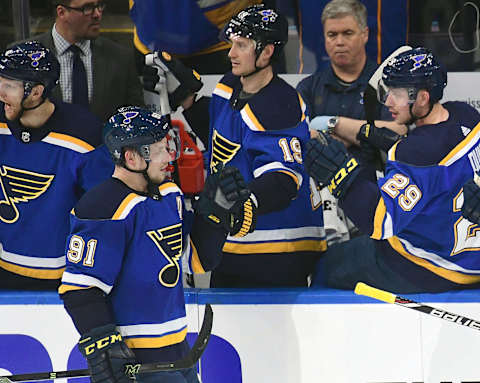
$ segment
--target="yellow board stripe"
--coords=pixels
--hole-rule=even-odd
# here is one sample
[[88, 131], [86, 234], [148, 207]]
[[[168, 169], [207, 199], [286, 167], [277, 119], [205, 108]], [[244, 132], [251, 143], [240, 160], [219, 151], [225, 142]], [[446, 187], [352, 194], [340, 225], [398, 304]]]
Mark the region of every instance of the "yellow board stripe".
[[223, 251], [229, 253], [240, 254], [263, 253], [267, 254], [272, 253], [291, 253], [301, 251], [325, 251], [327, 247], [326, 240], [301, 240], [303, 241], [289, 242], [282, 242], [250, 243], [239, 243], [227, 242], [224, 244]]
[[64, 267], [60, 269], [39, 269], [21, 266], [12, 264], [4, 261], [5, 260], [0, 260], [0, 267], [6, 270], [16, 274], [28, 277], [40, 279], [60, 279], [65, 269]]
[[169, 334], [161, 337], [131, 338], [124, 338], [125, 343], [131, 348], [158, 348], [167, 346], [179, 343], [183, 341], [186, 337], [187, 333], [187, 328], [184, 329], [176, 333]]
[[432, 264], [426, 260], [422, 258], [417, 257], [407, 252], [402, 245], [398, 237], [394, 236], [394, 237], [388, 239], [388, 241], [394, 250], [412, 262], [420, 266], [425, 268], [430, 271], [443, 278], [459, 284], [471, 284], [475, 283], [480, 282], [480, 275], [469, 275], [439, 267]]
[[89, 151], [94, 150], [94, 147], [86, 142], [77, 138], [67, 135], [59, 133], [58, 133], [53, 132], [49, 133], [47, 137], [49, 137], [69, 142], [84, 148], [85, 149]]
[[371, 238], [379, 240], [382, 238], [383, 228], [383, 224], [384, 218], [386, 214], [386, 206], [383, 197], [381, 197], [379, 201], [375, 212], [374, 221], [374, 229]]

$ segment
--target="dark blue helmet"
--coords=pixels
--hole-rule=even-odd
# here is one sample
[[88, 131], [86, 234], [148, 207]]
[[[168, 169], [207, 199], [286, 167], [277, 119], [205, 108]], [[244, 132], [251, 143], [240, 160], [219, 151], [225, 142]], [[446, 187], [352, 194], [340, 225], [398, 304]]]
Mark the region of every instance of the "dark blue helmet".
[[133, 148], [148, 162], [150, 159], [150, 145], [159, 141], [167, 136], [173, 139], [169, 144], [170, 151], [175, 151], [175, 157], [179, 154], [180, 145], [177, 136], [171, 126], [170, 119], [157, 113], [133, 106], [119, 108], [117, 111], [104, 125], [104, 141], [115, 163], [122, 164], [124, 160], [122, 157], [122, 149], [126, 147]]
[[247, 8], [236, 15], [227, 23], [221, 33], [221, 40], [228, 40], [234, 36], [238, 36], [253, 39], [256, 43], [256, 52], [258, 56], [267, 44], [272, 44], [275, 46], [274, 57], [279, 55], [283, 47], [288, 42], [288, 23], [286, 19], [275, 11], [267, 8], [264, 4], [258, 4]]
[[427, 48], [419, 47], [414, 49], [401, 53], [390, 61], [383, 70], [382, 79], [385, 85], [392, 88], [412, 88], [417, 90], [424, 89], [429, 91], [432, 103], [438, 102], [443, 96], [444, 89], [447, 84], [447, 72], [445, 68]]
[[24, 98], [29, 94], [31, 89], [34, 85], [41, 84], [44, 86], [43, 97], [47, 97], [53, 88], [57, 85], [60, 74], [60, 66], [55, 56], [45, 47], [37, 41], [30, 41], [21, 43], [7, 50], [0, 55], [0, 76], [24, 82], [25, 94]]

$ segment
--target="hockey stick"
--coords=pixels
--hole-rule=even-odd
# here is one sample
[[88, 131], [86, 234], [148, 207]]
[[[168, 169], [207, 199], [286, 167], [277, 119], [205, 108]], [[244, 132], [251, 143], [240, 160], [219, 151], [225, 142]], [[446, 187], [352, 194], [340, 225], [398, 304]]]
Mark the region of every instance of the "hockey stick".
[[397, 49], [384, 60], [379, 66], [373, 74], [369, 80], [364, 92], [364, 107], [366, 119], [368, 123], [372, 124], [376, 118], [376, 108], [378, 104], [377, 99], [377, 95], [378, 83], [382, 75], [384, 68], [391, 59], [404, 52], [413, 49], [409, 46], [402, 46]]
[[408, 308], [454, 323], [477, 330], [480, 330], [480, 322], [470, 318], [439, 309], [401, 297], [389, 292], [372, 287], [362, 282], [358, 282], [354, 290], [355, 294], [367, 296], [384, 302], [396, 304]]
[[[144, 373], [163, 371], [174, 371], [193, 367], [198, 361], [207, 346], [211, 332], [213, 321], [213, 312], [210, 304], [206, 304], [204, 318], [201, 329], [195, 342], [188, 355], [181, 359], [173, 362], [165, 363], [129, 364], [125, 365], [125, 374], [131, 376]], [[6, 383], [30, 381], [38, 381], [62, 378], [74, 378], [91, 376], [89, 369], [72, 370], [51, 372], [45, 372], [21, 374], [6, 376], [0, 376], [0, 383]]]

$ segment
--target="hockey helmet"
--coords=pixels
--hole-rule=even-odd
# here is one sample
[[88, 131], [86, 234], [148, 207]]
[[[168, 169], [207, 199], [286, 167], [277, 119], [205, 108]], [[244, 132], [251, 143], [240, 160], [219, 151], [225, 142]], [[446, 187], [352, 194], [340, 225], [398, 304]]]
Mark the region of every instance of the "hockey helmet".
[[419, 89], [424, 89], [428, 91], [430, 95], [430, 99], [432, 103], [438, 102], [443, 96], [444, 89], [447, 84], [447, 72], [445, 68], [435, 57], [432, 52], [427, 49], [422, 47], [418, 47], [401, 53], [389, 61], [383, 70], [382, 77], [379, 81], [378, 92], [378, 98], [380, 102], [385, 103], [391, 88], [402, 88], [407, 89], [408, 95], [408, 103], [414, 103]]
[[251, 39], [256, 42], [256, 54], [259, 55], [267, 44], [273, 44], [275, 47], [273, 58], [279, 55], [283, 47], [288, 42], [288, 22], [282, 15], [271, 9], [266, 8], [264, 4], [258, 4], [247, 8], [236, 15], [226, 24], [222, 31], [220, 36], [222, 40], [228, 41], [233, 37], [238, 36]]
[[28, 96], [33, 86], [40, 84], [44, 86], [43, 98], [47, 97], [58, 82], [60, 74], [60, 66], [55, 56], [45, 47], [37, 41], [29, 41], [18, 44], [7, 50], [0, 55], [0, 76], [14, 80], [23, 81], [24, 85], [24, 99]]
[[172, 161], [177, 159], [180, 154], [180, 143], [179, 136], [173, 128], [168, 117], [134, 106], [120, 107], [116, 113], [104, 124], [104, 141], [115, 163], [122, 164], [124, 160], [122, 157], [122, 149], [127, 147], [134, 148], [148, 163], [150, 160], [150, 145], [160, 141], [167, 136], [168, 149], [172, 156]]

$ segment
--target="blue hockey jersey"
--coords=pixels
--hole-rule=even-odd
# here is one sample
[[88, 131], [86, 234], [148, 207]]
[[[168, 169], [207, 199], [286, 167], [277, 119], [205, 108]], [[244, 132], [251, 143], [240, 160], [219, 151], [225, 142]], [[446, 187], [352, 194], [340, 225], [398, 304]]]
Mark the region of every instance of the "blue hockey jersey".
[[[223, 77], [214, 90], [210, 106], [210, 142], [208, 155], [210, 167], [219, 162], [238, 167], [247, 183], [253, 179], [270, 172], [280, 172], [288, 175], [297, 183], [298, 195], [286, 209], [257, 216], [256, 231], [240, 238], [228, 236], [223, 252], [239, 255], [247, 255], [267, 253], [291, 253], [305, 251], [323, 251], [326, 246], [320, 195], [316, 187], [304, 170], [302, 155], [302, 146], [309, 140], [309, 133], [305, 111], [305, 105], [298, 93], [277, 76], [241, 108], [235, 108], [235, 103], [241, 88], [240, 78], [229, 73]], [[292, 123], [292, 117], [300, 107], [300, 118]]]
[[14, 273], [29, 277], [43, 279], [59, 279], [65, 267], [64, 247], [69, 228], [69, 212], [84, 192], [110, 176], [113, 170], [113, 164], [106, 149], [102, 148], [94, 150], [100, 143], [101, 124], [89, 113], [84, 113], [84, 109], [75, 105], [56, 103], [55, 111], [42, 128], [29, 129], [22, 126], [17, 122], [6, 121], [3, 112], [3, 103], [0, 106], [0, 267]]
[[[115, 322], [127, 345], [132, 348], [143, 349], [159, 348], [180, 343], [186, 338], [187, 323], [182, 282], [182, 264], [193, 272], [204, 271], [195, 248], [191, 243], [189, 233], [193, 220], [192, 212], [185, 209], [183, 194], [173, 182], [165, 182], [158, 186], [162, 199], [155, 200], [132, 190], [119, 180], [112, 178], [86, 194], [71, 214], [72, 228], [66, 246], [67, 268], [63, 275], [59, 293], [96, 287], [104, 292], [112, 309]], [[105, 201], [105, 194], [110, 198]]]
[[[355, 185], [346, 202], [347, 212], [357, 218], [373, 239], [384, 240], [382, 250], [395, 253], [397, 257], [386, 257], [391, 261], [401, 256], [443, 278], [459, 284], [472, 284], [480, 281], [480, 243], [479, 226], [470, 222], [461, 216], [461, 209], [463, 202], [462, 186], [467, 180], [472, 178], [475, 171], [480, 171], [480, 116], [476, 110], [466, 104], [458, 102], [451, 102], [443, 104], [449, 113], [448, 120], [439, 124], [420, 126], [390, 149], [385, 171], [385, 177], [379, 180], [377, 192], [368, 194], [367, 189], [361, 189], [362, 180], [355, 181]], [[362, 205], [358, 203], [360, 197], [365, 201]], [[376, 199], [376, 206], [369, 200]], [[372, 222], [366, 222], [369, 216]], [[395, 267], [401, 267], [399, 262]], [[361, 217], [363, 208], [363, 222]]]

